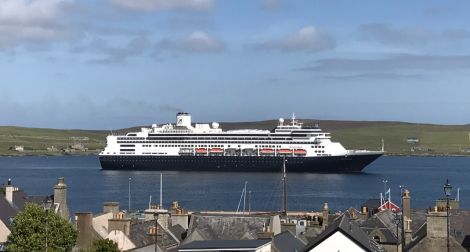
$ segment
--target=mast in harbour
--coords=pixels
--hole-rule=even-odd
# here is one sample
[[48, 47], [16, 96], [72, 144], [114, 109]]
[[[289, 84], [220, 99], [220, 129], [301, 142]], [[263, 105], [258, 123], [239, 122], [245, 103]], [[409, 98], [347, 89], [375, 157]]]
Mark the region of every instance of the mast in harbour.
[[282, 174], [282, 181], [283, 187], [281, 197], [281, 216], [287, 217], [287, 182], [286, 165], [286, 161], [285, 157], [283, 161]]

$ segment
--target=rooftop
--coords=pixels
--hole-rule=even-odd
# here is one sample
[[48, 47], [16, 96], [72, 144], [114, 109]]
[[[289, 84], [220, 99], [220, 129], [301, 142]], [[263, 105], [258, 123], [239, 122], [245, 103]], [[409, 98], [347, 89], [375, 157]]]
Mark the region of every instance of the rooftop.
[[191, 250], [196, 249], [255, 249], [265, 245], [271, 243], [271, 241], [266, 239], [262, 239], [260, 240], [216, 240], [198, 241], [194, 241], [190, 243], [183, 245], [179, 247], [179, 251]]

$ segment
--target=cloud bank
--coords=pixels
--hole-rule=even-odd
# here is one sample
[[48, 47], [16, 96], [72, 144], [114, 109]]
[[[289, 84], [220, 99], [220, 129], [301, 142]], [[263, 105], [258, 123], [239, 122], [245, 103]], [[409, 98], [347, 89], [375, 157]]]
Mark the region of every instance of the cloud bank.
[[110, 3], [116, 6], [127, 9], [135, 11], [147, 11], [170, 10], [182, 10], [203, 11], [208, 10], [212, 8], [214, 4], [214, 0], [109, 0]]
[[336, 43], [332, 36], [325, 32], [319, 30], [313, 26], [307, 26], [302, 28], [293, 34], [282, 38], [266, 40], [266, 41], [259, 43], [250, 45], [248, 46], [257, 50], [273, 51], [286, 52], [297, 52], [301, 51], [308, 52], [317, 52], [334, 49]]
[[313, 61], [313, 65], [299, 69], [304, 71], [327, 72], [379, 72], [399, 70], [447, 70], [470, 69], [470, 55], [426, 55], [404, 54], [397, 55], [394, 55], [387, 58], [371, 59], [357, 59], [339, 58], [321, 59]]
[[31, 44], [51, 41], [65, 38], [69, 35], [69, 31], [62, 26], [60, 20], [64, 13], [67, 6], [73, 3], [73, 0], [34, 0], [30, 1], [24, 0], [0, 0], [0, 48], [14, 47]]
[[185, 37], [176, 39], [164, 39], [159, 42], [156, 46], [156, 54], [163, 52], [176, 52], [199, 53], [215, 53], [223, 51], [225, 48], [225, 43], [222, 41], [204, 32], [199, 31], [195, 31]]

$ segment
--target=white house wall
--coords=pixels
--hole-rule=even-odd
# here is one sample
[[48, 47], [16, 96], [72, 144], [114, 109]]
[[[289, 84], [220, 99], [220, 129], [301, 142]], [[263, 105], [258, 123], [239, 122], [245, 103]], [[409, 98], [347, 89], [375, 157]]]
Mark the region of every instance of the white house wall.
[[7, 241], [7, 239], [11, 232], [10, 231], [4, 223], [0, 220], [0, 243], [3, 243]]
[[261, 247], [255, 250], [257, 251], [254, 252], [269, 252], [273, 251], [271, 249], [271, 243], [268, 243], [266, 244]]
[[314, 248], [309, 251], [311, 252], [364, 252], [365, 250], [360, 247], [346, 236], [340, 232], [338, 231], [319, 244]]

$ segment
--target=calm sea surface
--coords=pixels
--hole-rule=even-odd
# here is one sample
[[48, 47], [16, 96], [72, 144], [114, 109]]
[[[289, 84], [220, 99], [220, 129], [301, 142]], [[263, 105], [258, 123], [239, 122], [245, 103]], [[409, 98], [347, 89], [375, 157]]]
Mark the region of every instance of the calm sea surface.
[[[448, 177], [453, 187], [454, 197], [460, 187], [461, 208], [470, 208], [470, 157], [381, 157], [359, 174], [288, 174], [288, 209], [293, 210], [305, 210], [310, 211], [319, 210], [324, 202], [328, 202], [330, 207], [335, 210], [344, 210], [351, 206], [358, 208], [367, 198], [378, 198], [380, 192], [384, 192], [384, 180], [388, 180], [387, 187], [391, 187], [392, 201], [399, 203], [400, 185], [405, 185], [410, 189], [412, 198], [412, 208], [425, 208], [433, 205], [436, 198], [443, 196], [443, 185]], [[12, 178], [14, 186], [18, 186], [30, 195], [52, 194], [52, 188], [58, 176], [63, 176], [68, 186], [68, 203], [71, 211], [87, 211], [100, 212], [103, 201], [120, 201], [122, 209], [128, 209], [128, 182], [131, 177], [131, 209], [144, 209], [148, 205], [151, 194], [155, 202], [159, 197], [160, 171], [102, 171], [97, 156], [64, 156], [62, 157], [0, 157], [0, 184], [5, 184], [8, 178]], [[251, 209], [256, 210], [279, 210], [280, 173], [221, 173], [199, 172], [163, 172], [163, 200], [166, 208], [176, 199], [185, 208], [191, 210], [236, 210], [245, 181], [247, 181], [247, 191], [251, 191]]]

